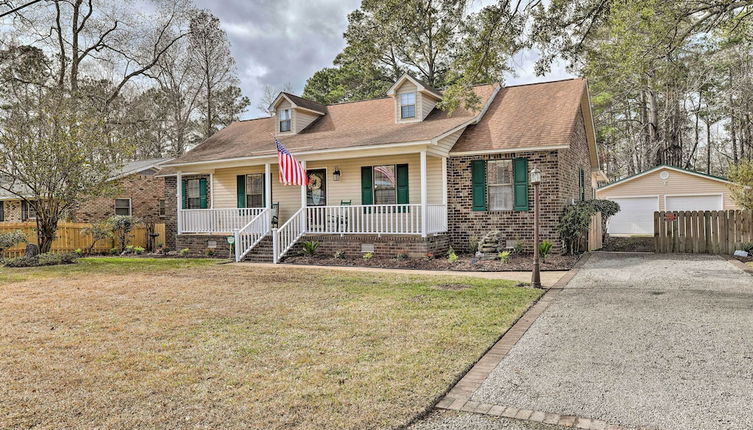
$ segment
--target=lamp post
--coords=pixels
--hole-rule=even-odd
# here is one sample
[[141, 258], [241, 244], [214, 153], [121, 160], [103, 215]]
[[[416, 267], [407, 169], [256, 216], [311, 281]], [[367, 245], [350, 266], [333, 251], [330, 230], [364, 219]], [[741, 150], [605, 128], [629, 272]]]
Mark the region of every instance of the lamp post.
[[534, 262], [532, 274], [532, 279], [531, 283], [534, 288], [541, 288], [540, 274], [539, 251], [539, 186], [541, 182], [541, 171], [535, 167], [530, 171], [530, 182], [533, 186], [534, 194], [534, 200], [533, 198], [534, 207]]

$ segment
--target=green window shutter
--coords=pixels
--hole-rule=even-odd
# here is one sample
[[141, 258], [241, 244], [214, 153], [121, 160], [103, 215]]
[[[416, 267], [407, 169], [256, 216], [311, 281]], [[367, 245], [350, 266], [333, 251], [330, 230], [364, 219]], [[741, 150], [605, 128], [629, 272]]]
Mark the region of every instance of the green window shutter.
[[397, 196], [396, 204], [409, 204], [409, 183], [408, 168], [408, 164], [400, 164], [396, 166]]
[[514, 211], [528, 211], [529, 208], [528, 203], [528, 162], [527, 158], [514, 158], [513, 163], [514, 191]]
[[202, 209], [206, 209], [207, 207], [207, 179], [202, 177], [199, 181], [200, 195], [200, 208]]
[[237, 208], [246, 208], [246, 192], [245, 188], [246, 180], [246, 175], [237, 175]]
[[487, 210], [486, 199], [486, 160], [472, 160], [471, 165], [472, 193], [472, 211], [483, 211]]
[[361, 169], [361, 180], [362, 196], [361, 203], [364, 205], [369, 205], [373, 204], [373, 172], [371, 166], [362, 166]]
[[583, 169], [579, 169], [579, 199], [582, 201], [586, 200], [585, 199], [585, 173]]
[[181, 183], [182, 190], [181, 194], [182, 198], [182, 207], [183, 209], [187, 209], [188, 204], [187, 203], [188, 199], [187, 194], [187, 180], [182, 180], [182, 185]]

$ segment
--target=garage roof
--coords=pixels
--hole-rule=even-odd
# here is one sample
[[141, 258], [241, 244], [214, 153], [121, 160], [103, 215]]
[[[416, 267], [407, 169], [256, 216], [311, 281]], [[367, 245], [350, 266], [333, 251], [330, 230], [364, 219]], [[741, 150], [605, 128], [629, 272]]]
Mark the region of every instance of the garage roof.
[[726, 183], [733, 183], [726, 178], [707, 174], [677, 167], [663, 164], [640, 173], [623, 178], [598, 188], [598, 190], [604, 190], [612, 187], [638, 178], [663, 169], [667, 169], [679, 172], [693, 175], [708, 179]]

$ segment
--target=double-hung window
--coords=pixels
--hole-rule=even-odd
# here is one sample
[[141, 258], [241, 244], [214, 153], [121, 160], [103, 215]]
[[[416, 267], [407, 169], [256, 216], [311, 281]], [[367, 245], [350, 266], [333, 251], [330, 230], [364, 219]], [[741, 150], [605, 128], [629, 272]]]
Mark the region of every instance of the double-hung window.
[[290, 109], [281, 109], [279, 112], [279, 132], [289, 132], [291, 129], [291, 113]]
[[478, 159], [470, 162], [471, 178], [471, 202], [473, 211], [504, 211], [508, 210], [521, 211], [528, 211], [528, 160], [522, 156], [511, 160], [488, 160]]
[[489, 210], [512, 210], [514, 202], [513, 193], [513, 177], [512, 160], [496, 160], [488, 162], [488, 173], [487, 186], [489, 202]]
[[166, 203], [165, 199], [160, 199], [159, 202], [159, 216], [161, 217], [165, 217], [166, 215]]
[[265, 206], [264, 197], [264, 175], [260, 173], [258, 174], [250, 174], [246, 175], [246, 183], [245, 187], [246, 195], [246, 206], [250, 208], [259, 208]]
[[384, 165], [382, 166], [373, 166], [373, 172], [374, 178], [373, 182], [374, 186], [374, 204], [395, 204], [397, 200], [396, 174], [395, 165]]
[[114, 204], [115, 211], [115, 215], [119, 215], [130, 216], [131, 214], [131, 200], [127, 198], [121, 199], [115, 199], [115, 206]]
[[200, 179], [191, 179], [186, 181], [186, 197], [187, 209], [200, 209], [201, 207]]
[[416, 93], [404, 93], [400, 95], [400, 115], [401, 119], [412, 119], [416, 117]]

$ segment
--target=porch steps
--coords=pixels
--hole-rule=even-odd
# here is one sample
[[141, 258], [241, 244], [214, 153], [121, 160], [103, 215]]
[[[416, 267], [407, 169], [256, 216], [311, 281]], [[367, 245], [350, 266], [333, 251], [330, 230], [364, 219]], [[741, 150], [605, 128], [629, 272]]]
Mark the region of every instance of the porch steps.
[[273, 262], [273, 243], [271, 234], [267, 234], [243, 259], [243, 261], [248, 262], [262, 262], [269, 263]]

